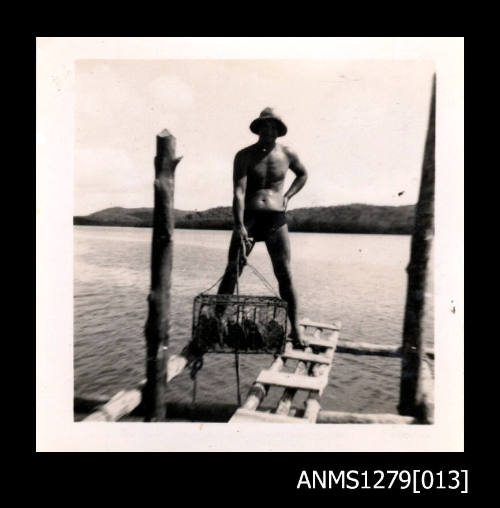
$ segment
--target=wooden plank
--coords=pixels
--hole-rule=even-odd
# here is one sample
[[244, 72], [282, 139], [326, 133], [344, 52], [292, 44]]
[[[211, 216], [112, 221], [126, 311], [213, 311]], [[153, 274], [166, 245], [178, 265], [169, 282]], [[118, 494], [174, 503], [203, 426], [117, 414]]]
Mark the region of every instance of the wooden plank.
[[338, 331], [341, 329], [341, 325], [340, 321], [335, 321], [332, 323], [330, 323], [314, 322], [307, 319], [305, 319], [299, 322], [300, 327], [301, 326], [308, 327], [313, 327], [321, 329], [329, 330]]
[[294, 350], [290, 351], [290, 352], [282, 354], [283, 359], [284, 358], [302, 361], [305, 362], [311, 362], [321, 364], [330, 364], [332, 360], [324, 355], [305, 352], [306, 351]]
[[403, 416], [395, 414], [367, 414], [348, 412], [330, 411], [320, 410], [315, 423], [322, 424], [413, 424], [418, 422], [414, 417]]
[[305, 339], [307, 343], [308, 346], [312, 346], [330, 348], [334, 347], [335, 343], [333, 340], [329, 339], [324, 339], [320, 337], [306, 337]]
[[305, 424], [309, 423], [305, 419], [278, 414], [274, 414], [260, 411], [256, 411], [239, 408], [234, 414], [228, 423], [294, 423]]
[[259, 375], [256, 382], [266, 385], [270, 385], [307, 390], [312, 391], [322, 391], [324, 384], [324, 380], [315, 377], [293, 374], [295, 373], [279, 372], [274, 372], [270, 370], [263, 370]]

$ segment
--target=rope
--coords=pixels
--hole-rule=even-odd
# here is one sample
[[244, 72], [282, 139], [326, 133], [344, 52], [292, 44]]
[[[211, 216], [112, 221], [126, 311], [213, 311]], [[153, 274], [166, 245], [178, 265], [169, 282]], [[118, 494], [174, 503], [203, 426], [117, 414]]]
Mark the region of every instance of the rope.
[[[248, 261], [244, 264], [249, 267], [253, 272], [273, 295], [280, 298], [279, 294], [273, 287], [265, 277], [252, 265]], [[239, 275], [240, 255], [240, 251], [239, 249], [237, 254], [236, 273], [236, 295], [239, 296]], [[206, 289], [201, 292], [201, 294], [206, 294], [217, 285], [221, 282], [224, 277], [224, 273], [216, 282]]]
[[224, 276], [223, 274], [215, 283], [208, 288], [201, 292], [201, 294], [205, 294], [209, 292], [212, 289], [220, 282], [221, 282]]
[[239, 248], [237, 253], [236, 272], [236, 294], [238, 298], [239, 296], [239, 277], [240, 255], [240, 250]]
[[[236, 375], [237, 393], [237, 397], [238, 407], [242, 406], [241, 405], [240, 381], [239, 362], [239, 354], [237, 348], [235, 351], [235, 367]], [[237, 253], [236, 274], [236, 294], [239, 298], [239, 270], [240, 262], [239, 264], [240, 256], [240, 250], [239, 248]], [[237, 311], [239, 314], [239, 307], [237, 307]], [[237, 320], [239, 320], [239, 316], [237, 314]]]
[[191, 369], [190, 376], [193, 381], [193, 382], [192, 405], [194, 406], [196, 400], [197, 386], [197, 375], [203, 366], [203, 357], [198, 357], [193, 363], [191, 367]]
[[241, 407], [242, 402], [241, 401], [240, 379], [239, 359], [239, 355], [237, 350], [235, 353], [235, 368], [236, 372], [237, 390], [237, 395], [238, 407]]
[[252, 265], [248, 263], [247, 262], [248, 267], [252, 269], [255, 274], [264, 284], [276, 297], [280, 298], [280, 296], [275, 290], [272, 286], [258, 270]]
[[203, 357], [199, 357], [194, 361], [191, 367], [191, 371], [190, 376], [193, 381], [196, 377], [199, 371], [203, 366]]
[[195, 404], [197, 391], [197, 381], [196, 376], [193, 380], [193, 384], [192, 401], [192, 406], [196, 405]]

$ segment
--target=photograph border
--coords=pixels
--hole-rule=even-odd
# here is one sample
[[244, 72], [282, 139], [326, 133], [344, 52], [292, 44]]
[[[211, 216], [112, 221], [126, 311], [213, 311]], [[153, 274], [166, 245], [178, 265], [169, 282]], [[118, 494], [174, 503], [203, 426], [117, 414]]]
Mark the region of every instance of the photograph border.
[[[110, 38], [75, 38], [37, 37], [37, 126], [36, 279], [37, 287], [36, 414], [37, 418], [36, 443], [38, 451], [290, 451], [290, 442], [298, 452], [460, 452], [464, 450], [463, 211], [464, 180], [463, 175], [463, 38], [230, 38]], [[178, 423], [139, 425], [135, 423], [111, 423], [103, 425], [73, 421], [73, 176], [74, 126], [75, 61], [81, 59], [144, 59], [237, 58], [308, 59], [312, 54], [317, 59], [340, 60], [434, 60], [437, 76], [435, 250], [435, 424], [427, 426], [368, 425], [337, 425], [333, 434], [331, 425], [307, 426], [307, 434], [303, 425], [288, 425], [286, 436], [280, 426], [261, 424], [246, 426], [219, 424]]]

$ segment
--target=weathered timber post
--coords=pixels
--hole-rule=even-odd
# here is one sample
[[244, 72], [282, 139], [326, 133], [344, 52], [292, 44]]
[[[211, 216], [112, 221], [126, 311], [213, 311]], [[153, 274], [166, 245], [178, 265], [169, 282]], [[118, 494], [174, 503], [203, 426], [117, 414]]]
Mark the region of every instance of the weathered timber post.
[[410, 261], [407, 268], [408, 276], [407, 294], [403, 334], [402, 357], [402, 369], [400, 387], [400, 398], [398, 408], [399, 414], [413, 416], [424, 422], [428, 422], [432, 417], [425, 402], [424, 383], [422, 383], [422, 371], [424, 359], [424, 351], [422, 337], [422, 321], [424, 308], [427, 268], [432, 242], [434, 226], [434, 193], [435, 171], [435, 113], [436, 91], [436, 75], [433, 79], [429, 121], [425, 146], [419, 195], [416, 211], [414, 230], [412, 235]]
[[170, 332], [170, 297], [172, 262], [173, 264], [174, 202], [174, 183], [175, 169], [182, 157], [176, 158], [175, 154], [176, 140], [165, 128], [157, 137], [157, 152], [154, 161], [155, 170], [154, 193], [154, 204], [151, 267], [151, 286], [148, 298], [149, 309], [145, 329], [147, 357], [146, 362], [146, 383], [143, 393], [143, 402], [145, 413], [145, 421], [163, 421], [166, 417], [166, 404], [165, 398], [167, 375], [167, 360], [166, 356]]

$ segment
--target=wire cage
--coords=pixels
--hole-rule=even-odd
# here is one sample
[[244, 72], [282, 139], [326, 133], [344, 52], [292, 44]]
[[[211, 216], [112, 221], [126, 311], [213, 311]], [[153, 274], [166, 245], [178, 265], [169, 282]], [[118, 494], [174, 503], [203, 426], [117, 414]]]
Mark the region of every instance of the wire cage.
[[214, 295], [202, 293], [195, 297], [193, 307], [192, 341], [195, 348], [200, 352], [227, 353], [279, 354], [283, 352], [287, 334], [287, 303], [279, 297], [269, 296], [234, 295]]

